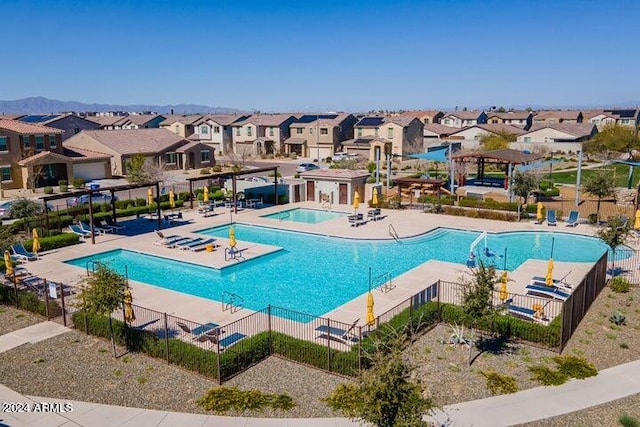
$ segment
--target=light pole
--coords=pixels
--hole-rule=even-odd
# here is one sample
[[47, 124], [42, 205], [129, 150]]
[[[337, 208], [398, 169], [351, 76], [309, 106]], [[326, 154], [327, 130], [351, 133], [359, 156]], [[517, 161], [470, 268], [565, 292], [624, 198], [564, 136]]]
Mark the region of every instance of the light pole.
[[318, 167], [320, 167], [320, 150], [319, 141], [320, 137], [319, 130], [319, 114], [317, 111], [316, 116], [316, 131], [317, 155], [317, 159]]

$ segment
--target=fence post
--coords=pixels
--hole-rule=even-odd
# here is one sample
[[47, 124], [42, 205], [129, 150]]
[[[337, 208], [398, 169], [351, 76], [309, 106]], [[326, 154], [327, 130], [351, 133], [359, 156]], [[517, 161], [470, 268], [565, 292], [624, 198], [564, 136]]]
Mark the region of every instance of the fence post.
[[47, 320], [50, 320], [49, 309], [49, 298], [47, 286], [47, 280], [45, 279], [43, 279], [44, 287], [45, 307], [45, 313]]
[[65, 302], [64, 290], [64, 286], [61, 282], [60, 286], [61, 288], [61, 303], [63, 318], [63, 324], [66, 328], [67, 324], [66, 314], [67, 316]]
[[362, 326], [360, 326], [359, 329], [358, 353], [358, 373], [361, 373], [362, 369], [362, 341], [363, 337], [362, 330]]
[[272, 338], [271, 317], [271, 305], [269, 304], [267, 308], [268, 320], [268, 330], [269, 332], [268, 337], [269, 355], [273, 355], [272, 342]]
[[165, 311], [164, 316], [164, 330], [166, 353], [166, 358], [168, 365], [170, 362], [169, 346], [168, 337], [168, 329], [167, 314]]
[[[331, 372], [330, 367], [331, 348], [330, 345], [331, 340], [327, 337], [327, 371]], [[330, 331], [331, 324], [330, 323], [331, 321], [328, 317], [327, 320], [327, 331]]]
[[129, 347], [128, 326], [126, 318], [125, 308], [125, 304], [123, 300], [121, 303], [122, 307], [123, 319], [124, 327], [123, 325], [123, 330], [125, 338], [125, 345], [128, 351], [130, 350]]
[[14, 287], [15, 301], [16, 309], [19, 309], [19, 302], [18, 293], [17, 282], [15, 272], [15, 268], [13, 271], [13, 281]]
[[442, 320], [441, 315], [440, 294], [442, 290], [442, 281], [439, 279], [437, 282], [437, 320], [439, 324]]

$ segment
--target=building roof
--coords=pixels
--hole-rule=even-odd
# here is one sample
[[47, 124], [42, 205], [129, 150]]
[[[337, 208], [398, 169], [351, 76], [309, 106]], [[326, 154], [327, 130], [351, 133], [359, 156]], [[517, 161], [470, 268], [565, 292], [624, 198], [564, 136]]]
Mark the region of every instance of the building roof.
[[176, 148], [176, 152], [185, 152], [200, 145], [205, 145], [198, 141], [193, 141], [181, 146], [177, 149]]
[[479, 117], [483, 112], [484, 111], [479, 111], [473, 110], [475, 111], [461, 111], [445, 112], [444, 117], [450, 116], [458, 118], [464, 120], [477, 120]]
[[289, 114], [259, 114], [257, 115], [253, 115], [243, 120], [238, 121], [233, 123], [232, 126], [242, 126], [248, 124], [253, 124], [257, 126], [271, 126], [275, 127], [279, 126], [284, 122], [288, 120], [292, 117], [296, 118], [296, 116]]
[[18, 120], [19, 119], [22, 117], [24, 117], [24, 114], [0, 114], [0, 119]]
[[555, 118], [555, 119], [572, 120], [576, 120], [581, 113], [581, 111], [575, 110], [549, 110], [547, 111], [540, 111], [535, 114], [534, 119], [537, 120], [545, 120]]
[[440, 124], [436, 123], [424, 124], [424, 131], [428, 131], [440, 135], [447, 136], [456, 132], [460, 131], [460, 128], [453, 127]]
[[307, 142], [306, 138], [292, 137], [287, 139], [283, 142], [286, 144], [291, 144], [296, 145], [303, 144]]
[[556, 130], [576, 137], [576, 138], [588, 136], [594, 132], [595, 124], [591, 123], [538, 123], [532, 125], [531, 129], [521, 134], [524, 135], [543, 129], [548, 128]]
[[136, 114], [134, 115], [129, 115], [125, 118], [127, 119], [133, 123], [139, 126], [143, 126], [144, 125], [150, 121], [160, 117], [164, 118], [164, 116], [159, 114]]
[[385, 120], [385, 118], [381, 116], [366, 116], [359, 120], [354, 126], [355, 127], [373, 127], [371, 128], [377, 127], [383, 124]]
[[93, 130], [83, 131], [79, 134], [75, 135], [64, 142], [64, 146], [75, 149], [74, 142], [77, 136], [81, 135], [85, 135], [116, 152], [125, 155], [140, 153], [155, 153], [163, 151], [179, 143], [187, 143], [187, 140], [176, 134], [166, 129], [149, 128], [151, 129], [115, 130]]
[[527, 132], [523, 129], [512, 125], [501, 123], [490, 123], [486, 124], [480, 124], [476, 126], [486, 131], [494, 133], [507, 133], [515, 135], [520, 135]]
[[115, 126], [119, 122], [123, 122], [128, 118], [125, 116], [92, 116], [85, 118], [88, 120], [98, 124], [102, 127], [111, 126]]
[[439, 110], [411, 110], [407, 111], [404, 111], [397, 116], [406, 117], [418, 118], [427, 117], [434, 117], [439, 114], [443, 114], [443, 112]]
[[210, 114], [203, 117], [203, 121], [211, 121], [222, 126], [228, 126], [238, 121], [243, 120], [249, 117], [249, 115], [234, 115], [214, 114]]
[[45, 159], [49, 158], [52, 160], [48, 162], [51, 163], [52, 161], [67, 162], [71, 160], [71, 159], [61, 154], [49, 151], [43, 151], [33, 155], [25, 158], [16, 163], [21, 166], [25, 166], [36, 163], [36, 164]]
[[527, 120], [532, 113], [528, 111], [509, 111], [507, 112], [487, 112], [488, 119], [492, 117], [497, 117], [503, 120]]
[[61, 134], [65, 131], [62, 130], [37, 124], [25, 123], [20, 121], [14, 120], [4, 119], [0, 119], [0, 129], [5, 129], [22, 135], [41, 134]]
[[366, 178], [371, 174], [365, 170], [332, 169], [317, 169], [315, 170], [308, 171], [300, 174], [300, 177], [307, 178], [321, 178], [329, 180], [330, 179], [343, 179], [345, 180], [355, 178]]
[[83, 159], [81, 158], [98, 160], [101, 159], [110, 159], [111, 155], [106, 154], [84, 149], [73, 147], [63, 147], [63, 154], [67, 157], [74, 159]]
[[162, 116], [167, 118], [159, 124], [162, 126], [168, 126], [177, 122], [178, 122], [184, 125], [192, 125], [196, 122], [202, 119], [204, 117], [201, 115], [170, 115], [166, 116]]
[[419, 120], [418, 118], [410, 116], [401, 116], [397, 117], [385, 117], [383, 125], [384, 124], [389, 124], [391, 123], [396, 124], [400, 126], [405, 127], [409, 125], [415, 120]]
[[605, 109], [604, 112], [612, 115], [617, 118], [622, 119], [633, 119], [637, 117], [640, 111], [640, 110], [636, 109]]

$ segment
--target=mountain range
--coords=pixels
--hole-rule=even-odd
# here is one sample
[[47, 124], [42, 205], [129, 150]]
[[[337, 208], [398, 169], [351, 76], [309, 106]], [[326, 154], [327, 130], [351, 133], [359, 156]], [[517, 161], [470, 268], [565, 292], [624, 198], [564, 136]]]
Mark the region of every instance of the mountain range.
[[138, 112], [149, 111], [162, 114], [169, 114], [173, 112], [175, 114], [228, 114], [243, 113], [244, 111], [232, 108], [224, 107], [213, 107], [202, 105], [187, 104], [167, 105], [148, 105], [144, 104], [134, 105], [100, 104], [89, 104], [76, 101], [62, 101], [40, 97], [31, 97], [15, 100], [0, 100], [0, 114], [52, 114], [66, 112], [96, 112], [115, 111]]

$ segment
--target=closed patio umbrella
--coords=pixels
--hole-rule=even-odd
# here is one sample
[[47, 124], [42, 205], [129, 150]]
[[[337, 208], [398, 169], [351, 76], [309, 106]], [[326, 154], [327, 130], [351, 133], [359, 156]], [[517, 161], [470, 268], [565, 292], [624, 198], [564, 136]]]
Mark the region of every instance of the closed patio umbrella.
[[175, 208], [175, 194], [173, 190], [170, 190], [169, 193], [169, 198], [170, 208]]
[[554, 263], [552, 258], [550, 258], [548, 262], [547, 273], [545, 279], [545, 281], [546, 285], [551, 286], [553, 285], [553, 273]]
[[367, 295], [367, 308], [366, 323], [370, 325], [374, 323], [375, 322], [374, 307], [374, 299], [373, 295], [370, 291]]
[[372, 203], [373, 207], [378, 207], [378, 201], [377, 188], [374, 187], [373, 190], [372, 199]]
[[6, 269], [6, 276], [9, 276], [13, 274], [13, 269], [11, 257], [9, 250], [5, 250], [4, 253], [4, 261]]
[[204, 189], [203, 198], [203, 202], [207, 203], [208, 201], [209, 203], [209, 190], [208, 186], [205, 186]]
[[358, 210], [360, 202], [360, 197], [358, 191], [356, 191], [354, 192], [353, 201], [353, 207], [356, 212]]
[[153, 204], [154, 200], [153, 193], [151, 188], [148, 188], [147, 196], [148, 200], [148, 205], [149, 205]]
[[229, 228], [229, 245], [232, 249], [233, 248], [237, 245], [237, 242], [235, 236], [235, 231], [233, 226]]
[[507, 287], [507, 283], [508, 279], [507, 273], [506, 271], [502, 273], [501, 280], [500, 291], [499, 296], [500, 300], [504, 302], [508, 297]]
[[640, 230], [640, 209], [638, 209], [635, 214], [634, 229], [639, 230]]
[[124, 318], [125, 322], [130, 323], [136, 320], [132, 305], [132, 295], [128, 286], [124, 292], [124, 296], [123, 300], [125, 308]]
[[540, 202], [538, 202], [537, 204], [537, 208], [536, 219], [539, 221], [537, 222], [542, 222], [544, 218], [543, 212], [543, 204]]
[[37, 255], [40, 249], [40, 245], [38, 233], [36, 228], [33, 228], [32, 233], [33, 242], [32, 245], [32, 252]]

